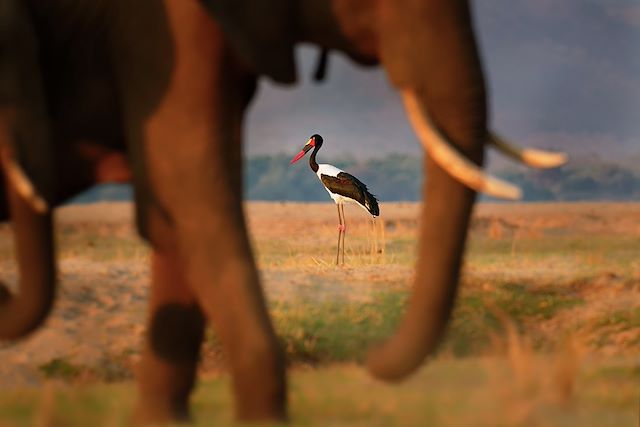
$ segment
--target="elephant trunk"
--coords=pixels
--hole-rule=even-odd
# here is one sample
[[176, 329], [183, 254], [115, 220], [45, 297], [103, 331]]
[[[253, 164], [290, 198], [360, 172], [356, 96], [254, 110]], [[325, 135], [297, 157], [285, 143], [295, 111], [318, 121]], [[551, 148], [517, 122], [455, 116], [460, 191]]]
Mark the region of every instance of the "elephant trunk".
[[422, 208], [422, 227], [415, 281], [404, 318], [395, 335], [384, 344], [370, 351], [367, 363], [370, 372], [381, 379], [392, 380], [402, 379], [418, 368], [425, 358], [435, 350], [444, 333], [456, 297], [459, 273], [469, 219], [475, 197], [474, 192], [453, 179], [439, 166], [428, 157], [424, 163], [429, 171], [429, 178], [423, 191], [425, 203]]
[[487, 137], [487, 115], [484, 79], [473, 33], [470, 12], [466, 1], [455, 0], [443, 1], [405, 0], [412, 8], [400, 8], [392, 2], [382, 2], [381, 18], [385, 29], [409, 28], [414, 29], [392, 33], [396, 43], [383, 42], [381, 55], [392, 80], [403, 92], [406, 107], [415, 130], [429, 154], [425, 161], [428, 179], [423, 189], [424, 203], [421, 216], [421, 234], [415, 282], [404, 317], [396, 333], [386, 342], [371, 350], [367, 362], [368, 369], [377, 377], [388, 380], [399, 380], [417, 369], [426, 357], [435, 350], [443, 335], [454, 305], [469, 221], [476, 193], [458, 180], [459, 164], [450, 165], [432, 148], [447, 147], [454, 156], [466, 158], [465, 162], [474, 167], [482, 164], [484, 143]]
[[18, 339], [33, 331], [42, 323], [51, 309], [54, 298], [55, 288], [55, 271], [51, 211], [42, 212], [18, 193], [7, 170], [7, 161], [4, 155], [3, 166], [10, 214], [14, 231], [15, 250], [18, 264], [18, 271], [20, 279], [18, 295], [12, 295], [4, 285], [0, 282], [0, 339]]

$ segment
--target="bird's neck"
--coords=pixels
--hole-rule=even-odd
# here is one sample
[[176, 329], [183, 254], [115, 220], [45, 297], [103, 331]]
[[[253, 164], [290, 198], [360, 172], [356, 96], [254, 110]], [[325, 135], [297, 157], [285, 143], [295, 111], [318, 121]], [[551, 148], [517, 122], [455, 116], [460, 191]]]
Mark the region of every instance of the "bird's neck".
[[309, 159], [309, 164], [311, 169], [315, 172], [317, 172], [319, 168], [318, 164], [316, 160], [316, 155], [319, 150], [320, 146], [316, 146], [313, 151]]

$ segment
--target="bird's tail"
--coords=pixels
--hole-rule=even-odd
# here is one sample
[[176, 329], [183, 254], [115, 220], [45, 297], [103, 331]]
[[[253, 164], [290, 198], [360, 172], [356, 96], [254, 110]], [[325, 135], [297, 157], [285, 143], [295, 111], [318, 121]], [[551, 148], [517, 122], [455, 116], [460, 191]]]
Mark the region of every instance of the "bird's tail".
[[365, 191], [365, 206], [368, 211], [371, 215], [375, 217], [379, 216], [380, 213], [379, 208], [378, 201], [375, 195], [372, 194], [367, 191], [366, 193]]

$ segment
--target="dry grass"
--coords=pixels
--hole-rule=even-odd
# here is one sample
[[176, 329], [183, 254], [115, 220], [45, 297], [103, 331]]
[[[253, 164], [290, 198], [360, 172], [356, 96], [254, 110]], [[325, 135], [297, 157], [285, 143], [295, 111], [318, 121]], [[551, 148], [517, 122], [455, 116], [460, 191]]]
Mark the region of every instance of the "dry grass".
[[[481, 204], [474, 215], [461, 292], [447, 339], [434, 362], [401, 387], [387, 387], [371, 380], [356, 365], [368, 345], [391, 332], [398, 319], [412, 279], [420, 207], [414, 203], [384, 204], [377, 224], [377, 249], [371, 223], [361, 210], [347, 207], [347, 266], [335, 268], [336, 211], [332, 204], [250, 203], [246, 208], [251, 235], [274, 322], [294, 367], [291, 402], [295, 425], [553, 426], [557, 425], [628, 426], [637, 418], [640, 340], [640, 260], [637, 256], [640, 239], [640, 205], [634, 204]], [[148, 248], [136, 238], [131, 222], [131, 206], [125, 203], [62, 208], [57, 213], [61, 290], [53, 315], [44, 329], [18, 345], [0, 347], [0, 426], [37, 425], [123, 425], [129, 416], [133, 386], [103, 384], [132, 378], [143, 334], [148, 283]], [[208, 379], [195, 397], [197, 420], [204, 425], [210, 419], [217, 425], [230, 424], [231, 412], [223, 365], [214, 336], [205, 347], [201, 375]], [[0, 226], [0, 277], [16, 285], [9, 229]]]
[[[399, 425], [408, 426], [472, 426], [483, 427], [506, 426], [566, 426], [633, 427], [637, 416], [637, 390], [638, 374], [627, 368], [621, 369], [615, 366], [595, 366], [585, 362], [573, 377], [574, 391], [567, 401], [558, 403], [552, 383], [547, 374], [552, 358], [530, 353], [527, 366], [529, 380], [514, 380], [515, 372], [511, 360], [498, 357], [455, 360], [443, 358], [434, 361], [405, 383], [389, 386], [372, 380], [357, 366], [346, 364], [297, 371], [291, 376], [290, 397], [292, 424], [296, 426], [379, 426]], [[0, 425], [4, 427], [25, 425], [58, 426], [125, 426], [131, 412], [135, 389], [128, 384], [99, 384], [86, 388], [70, 387], [57, 383], [51, 383], [44, 388], [0, 393]], [[228, 389], [228, 378], [224, 377], [200, 385], [193, 399], [196, 425], [232, 425], [232, 406]]]

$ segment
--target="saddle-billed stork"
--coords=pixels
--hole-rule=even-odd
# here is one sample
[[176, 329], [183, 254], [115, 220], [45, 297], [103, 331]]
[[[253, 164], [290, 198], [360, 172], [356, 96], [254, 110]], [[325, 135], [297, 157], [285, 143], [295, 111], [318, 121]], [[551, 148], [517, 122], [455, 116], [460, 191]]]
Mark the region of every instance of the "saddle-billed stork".
[[340, 253], [342, 253], [342, 265], [344, 262], [344, 257], [345, 253], [344, 244], [344, 239], [346, 232], [346, 226], [343, 203], [353, 203], [363, 208], [374, 218], [380, 215], [378, 202], [375, 196], [369, 192], [366, 185], [352, 175], [332, 165], [326, 164], [318, 164], [316, 161], [316, 156], [323, 144], [323, 139], [319, 134], [314, 134], [309, 139], [303, 148], [290, 162], [291, 165], [301, 159], [307, 152], [313, 148], [309, 161], [310, 168], [314, 171], [329, 194], [336, 204], [338, 209], [339, 225], [338, 246], [336, 258], [336, 264], [339, 264]]

